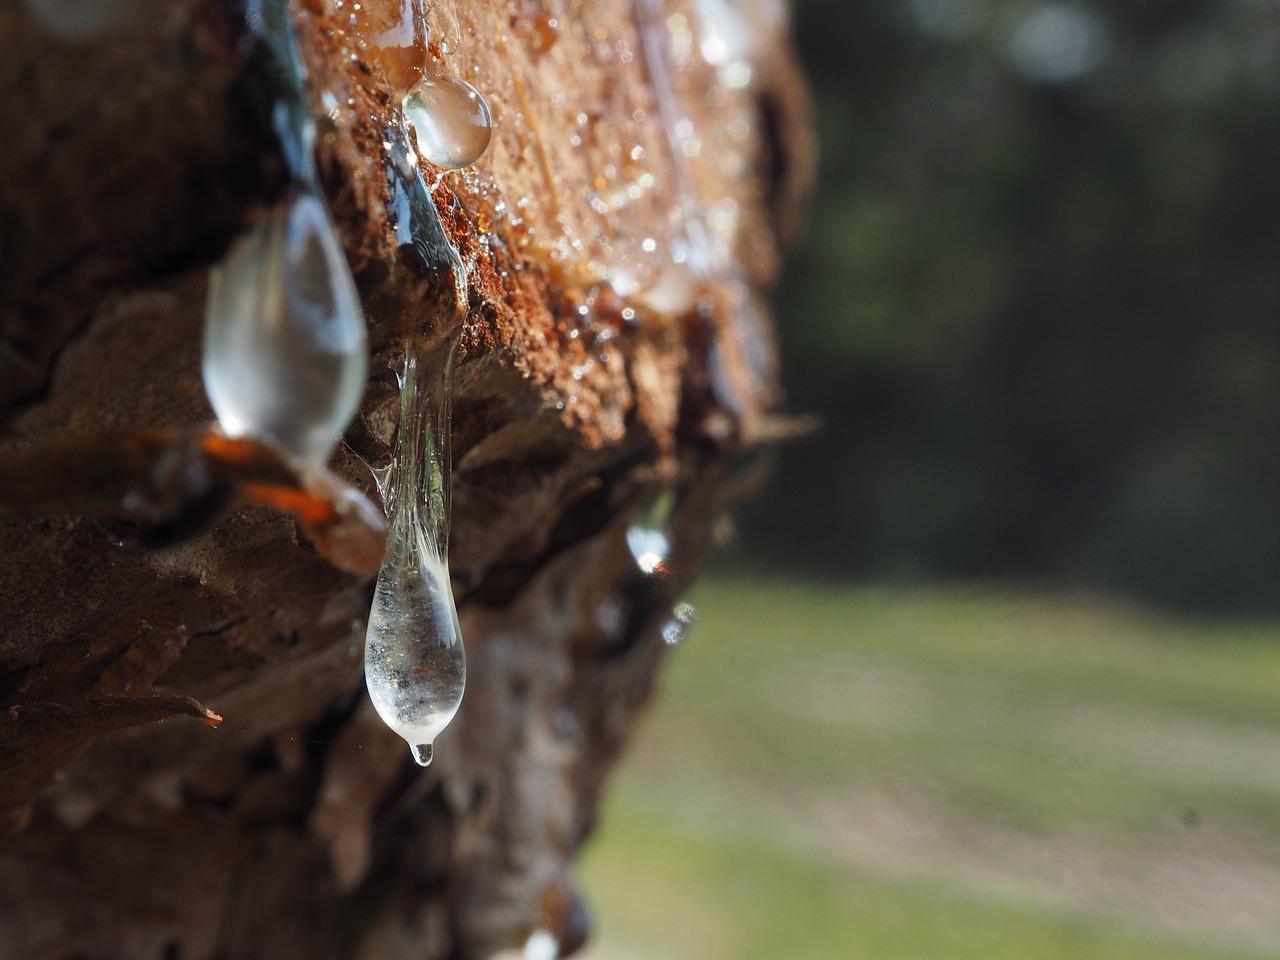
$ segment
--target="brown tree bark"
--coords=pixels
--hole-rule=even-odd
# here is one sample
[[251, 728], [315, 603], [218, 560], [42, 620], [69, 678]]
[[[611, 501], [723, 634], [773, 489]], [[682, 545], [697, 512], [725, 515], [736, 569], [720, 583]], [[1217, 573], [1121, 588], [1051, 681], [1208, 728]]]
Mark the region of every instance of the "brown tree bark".
[[[202, 315], [209, 271], [237, 232], [282, 189], [280, 147], [260, 119], [259, 84], [240, 4], [225, 0], [101, 1], [120, 16], [88, 37], [62, 35], [16, 0], [0, 0], [0, 90], [0, 452], [39, 470], [41, 510], [11, 506], [0, 518], [0, 796], [8, 834], [0, 844], [0, 958], [483, 958], [545, 927], [570, 951], [586, 936], [570, 862], [591, 829], [606, 778], [653, 687], [671, 606], [701, 565], [758, 452], [778, 433], [773, 343], [760, 309], [805, 190], [810, 154], [805, 103], [778, 9], [765, 0], [741, 17], [763, 53], [742, 54], [736, 76], [697, 50], [706, 35], [694, 6], [679, 2], [459, 1], [460, 51], [430, 51], [487, 95], [497, 123], [491, 148], [471, 171], [441, 175], [431, 194], [471, 279], [466, 309], [454, 311], [451, 285], [398, 243], [384, 141], [395, 117], [384, 65], [354, 31], [345, 0], [298, 0], [292, 6], [318, 130], [317, 163], [367, 312], [374, 374], [332, 469], [372, 493], [365, 462], [385, 461], [397, 418], [393, 367], [406, 329], [442, 338], [462, 323], [454, 405], [454, 582], [469, 659], [465, 703], [425, 772], [372, 712], [363, 689], [360, 658], [372, 580], [336, 569], [301, 535], [293, 517], [239, 501], [209, 529], [163, 550], [144, 546], [146, 524], [127, 512], [84, 511], [79, 499], [101, 493], [102, 457], [86, 439], [146, 428], [186, 430], [212, 419], [199, 376]], [[681, 300], [622, 301], [602, 279], [609, 251], [650, 236], [665, 250], [697, 222], [720, 253]], [[626, 545], [626, 529], [662, 491], [674, 492], [669, 561], [652, 575], [640, 572]], [[40, 458], [54, 441], [71, 441], [80, 458]]]

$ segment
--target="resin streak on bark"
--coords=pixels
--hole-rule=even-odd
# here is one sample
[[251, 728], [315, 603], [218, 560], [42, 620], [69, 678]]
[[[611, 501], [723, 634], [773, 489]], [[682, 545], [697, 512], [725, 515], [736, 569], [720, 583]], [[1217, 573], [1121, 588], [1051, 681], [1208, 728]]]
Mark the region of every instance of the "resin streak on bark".
[[[337, 476], [373, 495], [368, 468], [387, 462], [398, 416], [395, 368], [409, 335], [426, 350], [460, 337], [453, 412], [454, 498], [450, 558], [468, 659], [466, 699], [423, 772], [364, 699], [360, 660], [373, 579], [335, 570], [272, 497], [243, 497], [205, 531], [165, 550], [148, 549], [137, 512], [96, 510], [114, 476], [71, 456], [45, 488], [14, 481], [0, 503], [0, 800], [9, 834], [0, 844], [0, 959], [51, 960], [75, 956], [219, 958], [483, 958], [545, 926], [571, 948], [584, 930], [569, 866], [665, 653], [660, 630], [703, 560], [749, 456], [775, 430], [776, 382], [764, 296], [808, 166], [806, 107], [775, 0], [746, 4], [743, 22], [766, 55], [709, 44], [708, 12], [691, 2], [520, 0], [429, 7], [424, 76], [462, 76], [487, 98], [495, 128], [486, 154], [465, 172], [420, 167], [430, 199], [468, 274], [464, 285], [445, 275], [404, 221], [418, 188], [395, 169], [405, 150], [395, 108], [418, 74], [358, 32], [406, 3], [328, 0], [293, 2], [317, 128], [317, 170], [367, 316], [372, 378], [331, 467]], [[128, 0], [129, 16], [98, 18], [93, 37], [53, 32], [26, 0], [0, 0], [3, 149], [0, 153], [0, 456], [83, 449], [82, 438], [143, 429], [181, 436], [213, 419], [200, 380], [202, 325], [210, 271], [244, 228], [280, 199], [286, 178], [258, 56], [231, 0]], [[641, 573], [627, 545], [627, 528], [664, 492], [674, 493], [669, 556], [656, 574]]]

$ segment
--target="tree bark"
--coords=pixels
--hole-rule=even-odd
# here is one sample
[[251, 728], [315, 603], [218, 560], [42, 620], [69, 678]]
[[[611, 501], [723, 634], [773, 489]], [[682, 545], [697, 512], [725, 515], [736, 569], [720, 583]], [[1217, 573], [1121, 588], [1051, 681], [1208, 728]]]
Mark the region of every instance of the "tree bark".
[[[167, 549], [149, 549], [137, 517], [89, 515], [77, 507], [0, 512], [0, 799], [9, 833], [0, 846], [0, 956], [8, 958], [483, 958], [545, 927], [570, 952], [587, 934], [570, 862], [592, 827], [604, 783], [653, 687], [672, 605], [694, 577], [780, 420], [771, 335], [761, 307], [805, 191], [811, 159], [805, 98], [777, 10], [766, 0], [739, 17], [766, 56], [737, 52], [737, 75], [697, 48], [709, 31], [690, 4], [541, 0], [458, 4], [459, 51], [429, 53], [485, 93], [495, 116], [494, 141], [478, 165], [459, 174], [424, 167], [439, 216], [468, 269], [469, 300], [455, 311], [452, 286], [399, 242], [386, 144], [396, 116], [386, 68], [353, 30], [348, 2], [300, 0], [291, 5], [318, 127], [316, 162], [366, 310], [374, 374], [332, 470], [372, 495], [366, 463], [386, 461], [397, 417], [394, 371], [406, 331], [441, 340], [462, 328], [454, 397], [453, 572], [469, 663], [464, 705], [424, 772], [374, 714], [363, 691], [360, 656], [372, 580], [333, 568], [286, 514], [238, 502], [208, 530]], [[103, 1], [109, 25], [72, 38], [16, 0], [0, 0], [1, 63], [0, 149], [0, 453], [35, 457], [52, 498], [96, 484], [90, 463], [39, 458], [50, 443], [144, 428], [187, 430], [212, 419], [199, 377], [202, 316], [209, 271], [235, 235], [282, 190], [281, 150], [263, 117], [260, 82], [240, 4], [225, 0]], [[711, 263], [647, 298], [621, 299], [606, 281], [609, 256], [653, 237], [660, 251], [674, 247], [704, 229]], [[627, 549], [626, 530], [665, 491], [674, 495], [666, 563], [645, 574]]]

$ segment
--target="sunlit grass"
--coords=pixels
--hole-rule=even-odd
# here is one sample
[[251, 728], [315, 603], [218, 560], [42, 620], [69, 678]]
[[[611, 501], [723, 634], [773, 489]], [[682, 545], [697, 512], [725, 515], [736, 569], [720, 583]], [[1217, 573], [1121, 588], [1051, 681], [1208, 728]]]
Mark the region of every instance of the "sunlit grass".
[[622, 802], [612, 805], [611, 822], [585, 866], [585, 880], [603, 914], [598, 921], [605, 943], [618, 951], [618, 957], [675, 960], [925, 960], [1209, 960], [1254, 957], [1260, 954], [1175, 945], [1084, 918], [1045, 912], [959, 890], [953, 885], [874, 878], [836, 867], [752, 834], [688, 829], [679, 820]]
[[[600, 907], [605, 941], [643, 956], [713, 960], [720, 957], [1265, 957], [1266, 908], [1243, 904], [1239, 916], [1181, 916], [1177, 873], [1185, 862], [1212, 862], [1220, 875], [1238, 860], [1280, 884], [1280, 633], [1265, 625], [1185, 624], [1098, 601], [1030, 598], [995, 592], [904, 592], [720, 581], [702, 586], [694, 598], [701, 615], [690, 642], [672, 654], [661, 699], [616, 783], [601, 836], [583, 866]], [[1029, 894], [1019, 892], [1020, 857], [1040, 857], [1043, 848], [1073, 865], [1097, 864], [1104, 893], [1050, 866], [1028, 873]], [[1109, 864], [1148, 863], [1173, 878], [1109, 880]], [[914, 817], [938, 836], [938, 850], [912, 848]], [[880, 835], [866, 811], [884, 808], [902, 823]], [[1135, 897], [1133, 913], [1105, 893]]]

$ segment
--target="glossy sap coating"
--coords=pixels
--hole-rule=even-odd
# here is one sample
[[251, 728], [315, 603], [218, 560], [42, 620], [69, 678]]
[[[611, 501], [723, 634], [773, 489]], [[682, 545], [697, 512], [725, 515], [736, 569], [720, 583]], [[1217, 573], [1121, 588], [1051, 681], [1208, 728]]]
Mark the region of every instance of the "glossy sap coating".
[[382, 71], [388, 85], [399, 96], [406, 94], [422, 77], [427, 56], [426, 23], [422, 0], [364, 0], [351, 6], [354, 30], [363, 42], [367, 59]]
[[230, 434], [270, 438], [301, 459], [318, 464], [325, 463], [357, 408], [365, 385], [368, 357], [364, 319], [350, 271], [325, 204], [316, 194], [298, 189], [237, 240], [211, 275], [206, 317], [203, 372], [206, 390], [222, 427]]
[[403, 101], [403, 113], [415, 131], [419, 155], [436, 166], [448, 169], [460, 169], [475, 163], [487, 149], [492, 135], [492, 119], [488, 105], [483, 96], [469, 83], [456, 77], [430, 76], [418, 83]]

